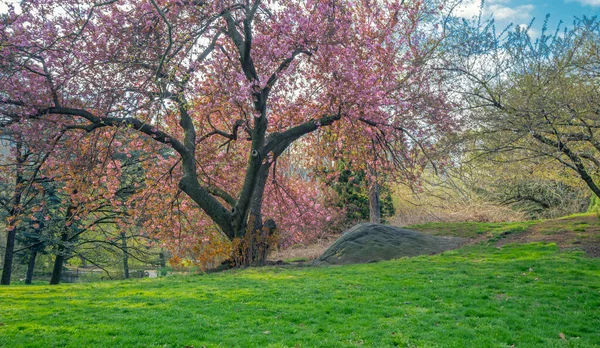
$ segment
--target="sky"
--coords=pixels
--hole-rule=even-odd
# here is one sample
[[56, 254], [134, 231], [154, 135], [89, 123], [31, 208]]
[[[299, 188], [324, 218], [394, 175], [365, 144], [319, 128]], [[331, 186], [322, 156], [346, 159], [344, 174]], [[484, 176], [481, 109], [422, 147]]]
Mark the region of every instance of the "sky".
[[[598, 15], [600, 18], [600, 0], [484, 0], [484, 18], [494, 17], [497, 29], [502, 29], [511, 23], [522, 26], [528, 24], [532, 18], [536, 19], [529, 35], [538, 36], [546, 15], [550, 14], [548, 29], [554, 31], [561, 20], [567, 27], [572, 24], [574, 16], [580, 17], [584, 15], [589, 16]], [[481, 0], [463, 0], [463, 4], [459, 7], [455, 13], [460, 17], [467, 18], [471, 18], [479, 13]], [[6, 3], [18, 3], [18, 0], [0, 0], [0, 13], [6, 12]]]
[[[550, 18], [548, 24], [548, 28], [552, 33], [561, 20], [564, 22], [562, 27], [572, 25], [574, 17], [591, 16], [598, 15], [600, 18], [600, 0], [485, 0], [484, 5], [483, 18], [494, 17], [497, 29], [501, 29], [512, 23], [515, 25], [527, 25], [535, 16], [535, 20], [530, 35], [534, 36], [538, 36], [546, 15], [550, 13]], [[470, 18], [477, 15], [479, 11], [481, 0], [464, 0], [464, 4], [458, 8], [456, 14], [461, 17]]]

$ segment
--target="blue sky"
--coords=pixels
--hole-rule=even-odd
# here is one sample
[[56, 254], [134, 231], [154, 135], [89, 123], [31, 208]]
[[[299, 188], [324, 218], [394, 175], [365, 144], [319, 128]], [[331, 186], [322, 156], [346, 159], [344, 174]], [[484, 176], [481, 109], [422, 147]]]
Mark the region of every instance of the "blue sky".
[[[581, 17], [584, 15], [589, 16], [598, 15], [600, 18], [600, 0], [486, 0], [484, 3], [484, 17], [494, 16], [498, 29], [503, 28], [511, 22], [516, 25], [524, 25], [529, 23], [534, 16], [536, 19], [531, 32], [532, 36], [537, 36], [547, 13], [550, 13], [549, 29], [553, 31], [561, 19], [564, 23], [563, 26], [572, 24], [574, 16]], [[464, 4], [458, 9], [457, 14], [462, 17], [468, 18], [478, 14], [480, 4], [481, 0], [464, 0]]]
[[[549, 22], [549, 29], [553, 31], [561, 19], [564, 23], [563, 26], [572, 24], [574, 16], [580, 17], [584, 15], [589, 16], [598, 15], [600, 18], [600, 0], [485, 0], [484, 5], [484, 17], [494, 16], [498, 29], [502, 29], [511, 23], [518, 25], [526, 25], [535, 17], [534, 25], [530, 33], [533, 37], [538, 35], [545, 17], [548, 12], [551, 16]], [[455, 13], [458, 17], [470, 18], [478, 14], [481, 0], [462, 0], [463, 4], [458, 9]], [[0, 0], [0, 13], [6, 12], [6, 3], [18, 3], [18, 0]]]

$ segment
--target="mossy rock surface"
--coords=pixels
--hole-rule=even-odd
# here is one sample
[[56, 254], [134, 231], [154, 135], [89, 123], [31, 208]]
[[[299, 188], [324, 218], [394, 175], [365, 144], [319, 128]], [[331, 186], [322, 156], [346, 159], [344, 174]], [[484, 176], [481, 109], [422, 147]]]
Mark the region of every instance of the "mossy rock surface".
[[412, 256], [436, 254], [448, 250], [458, 248], [466, 242], [464, 238], [435, 236], [420, 233], [415, 231], [393, 226], [366, 223], [357, 225], [347, 231], [318, 258], [312, 263], [316, 265], [332, 265], [374, 262]]

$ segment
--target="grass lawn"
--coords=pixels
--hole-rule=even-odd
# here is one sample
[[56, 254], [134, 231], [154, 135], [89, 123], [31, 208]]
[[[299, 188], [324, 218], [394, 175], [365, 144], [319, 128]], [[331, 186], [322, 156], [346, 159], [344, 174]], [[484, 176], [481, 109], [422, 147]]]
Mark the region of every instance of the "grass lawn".
[[437, 222], [413, 225], [407, 228], [435, 235], [448, 236], [453, 236], [467, 238], [486, 237], [487, 240], [494, 240], [510, 234], [523, 232], [532, 226], [540, 223], [540, 220], [531, 220], [533, 221], [510, 222], [489, 223], [475, 222], [459, 222], [449, 223]]
[[208, 275], [53, 286], [41, 285], [0, 287], [0, 346], [11, 347], [31, 346], [42, 347], [244, 347], [344, 347], [349, 346], [400, 347], [600, 347], [600, 259], [587, 257], [581, 252], [564, 252], [552, 244], [510, 244], [503, 247], [476, 245], [434, 256], [425, 256], [371, 264], [320, 268], [276, 267], [231, 271]]

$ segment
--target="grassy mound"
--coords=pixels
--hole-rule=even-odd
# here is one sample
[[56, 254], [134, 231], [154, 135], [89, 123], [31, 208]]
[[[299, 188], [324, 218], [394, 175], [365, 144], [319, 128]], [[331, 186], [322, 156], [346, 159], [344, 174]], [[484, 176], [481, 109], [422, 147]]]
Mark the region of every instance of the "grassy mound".
[[377, 263], [336, 267], [304, 268], [271, 267], [197, 276], [54, 286], [13, 286], [0, 288], [0, 346], [74, 347], [131, 346], [161, 347], [344, 347], [360, 345], [378, 347], [408, 346], [479, 347], [600, 347], [600, 259], [586, 257], [582, 252], [566, 252], [551, 244], [534, 243], [522, 245], [513, 244], [502, 247], [475, 245], [433, 256], [421, 256]]
[[584, 214], [576, 214], [556, 219], [501, 223], [464, 222], [460, 223], [430, 223], [410, 226], [409, 228], [428, 234], [439, 236], [455, 236], [470, 239], [472, 244], [482, 242], [497, 246], [501, 246], [511, 243], [528, 243], [533, 242], [554, 243], [564, 250], [580, 250], [585, 251], [587, 255], [594, 257], [600, 257], [600, 216], [594, 213], [586, 213]]

